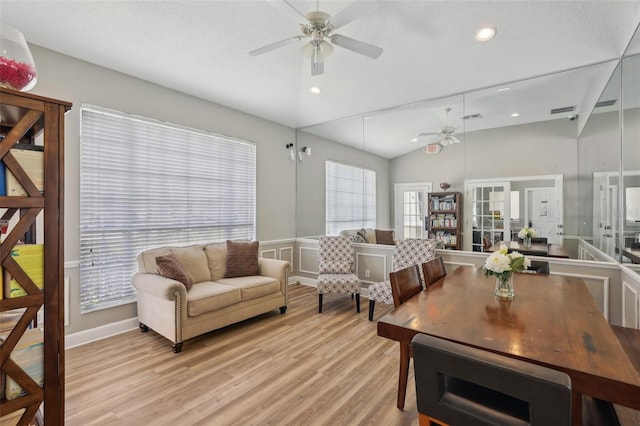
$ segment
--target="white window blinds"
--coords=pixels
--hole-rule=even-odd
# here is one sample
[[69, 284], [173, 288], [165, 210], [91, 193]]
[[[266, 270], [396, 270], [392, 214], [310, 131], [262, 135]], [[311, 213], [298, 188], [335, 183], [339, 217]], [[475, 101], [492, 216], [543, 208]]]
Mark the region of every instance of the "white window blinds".
[[326, 161], [326, 235], [337, 235], [344, 229], [375, 228], [376, 222], [376, 175], [375, 171], [331, 161]]
[[141, 250], [168, 245], [183, 245], [233, 239], [255, 239], [256, 171], [256, 146], [250, 143], [86, 105], [81, 109], [80, 220], [80, 268], [81, 312], [88, 312], [135, 301], [135, 292], [130, 279], [137, 270], [136, 256]]

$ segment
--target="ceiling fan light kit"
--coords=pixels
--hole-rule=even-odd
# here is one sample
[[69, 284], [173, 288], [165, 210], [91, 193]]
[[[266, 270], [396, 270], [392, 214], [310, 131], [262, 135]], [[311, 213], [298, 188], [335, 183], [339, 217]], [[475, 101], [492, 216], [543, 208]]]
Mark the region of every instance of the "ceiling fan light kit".
[[[332, 32], [360, 17], [371, 8], [371, 4], [356, 1], [352, 3], [333, 17], [327, 13], [317, 10], [302, 14], [285, 0], [267, 0], [272, 5], [300, 24], [302, 35], [292, 37], [249, 52], [249, 56], [256, 56], [298, 41], [310, 39], [301, 49], [303, 55], [311, 60], [311, 75], [322, 75], [324, 71], [324, 59], [332, 54], [335, 45], [374, 59], [378, 58], [382, 53], [384, 49]], [[306, 19], [306, 23], [300, 23], [300, 18]]]
[[[438, 142], [427, 145], [424, 150], [425, 154], [436, 154], [440, 152], [442, 148], [450, 145], [462, 143], [459, 139], [455, 137], [455, 132], [456, 128], [448, 126], [448, 114], [453, 109], [449, 108], [445, 108], [446, 116], [446, 123], [439, 132], [430, 132], [420, 133], [417, 138], [411, 139], [416, 141], [420, 138], [426, 136], [437, 136], [441, 138]], [[439, 145], [440, 149], [437, 149], [434, 147]]]

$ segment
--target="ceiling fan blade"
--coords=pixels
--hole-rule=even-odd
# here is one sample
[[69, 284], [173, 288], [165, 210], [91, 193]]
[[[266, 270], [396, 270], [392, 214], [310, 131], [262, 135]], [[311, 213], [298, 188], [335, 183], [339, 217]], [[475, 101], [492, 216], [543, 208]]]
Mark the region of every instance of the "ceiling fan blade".
[[374, 8], [378, 6], [377, 2], [374, 3], [357, 1], [353, 1], [350, 5], [341, 10], [328, 20], [332, 28], [337, 29], [371, 12]]
[[332, 43], [336, 45], [371, 58], [375, 59], [379, 57], [382, 53], [383, 49], [348, 37], [337, 34], [333, 34], [330, 38]]
[[418, 133], [417, 137], [430, 136], [438, 136], [442, 134], [439, 132], [424, 132], [419, 134]]
[[299, 36], [294, 37], [290, 38], [274, 43], [268, 45], [263, 47], [249, 52], [249, 56], [257, 56], [276, 49], [286, 45], [294, 43], [294, 42], [302, 40], [305, 37]]
[[454, 136], [449, 136], [448, 139], [450, 139], [450, 143], [453, 144], [458, 144], [462, 142]]
[[308, 22], [307, 18], [300, 12], [291, 5], [288, 1], [284, 0], [265, 0], [272, 6], [277, 9], [292, 20], [299, 24], [302, 24], [306, 25]]

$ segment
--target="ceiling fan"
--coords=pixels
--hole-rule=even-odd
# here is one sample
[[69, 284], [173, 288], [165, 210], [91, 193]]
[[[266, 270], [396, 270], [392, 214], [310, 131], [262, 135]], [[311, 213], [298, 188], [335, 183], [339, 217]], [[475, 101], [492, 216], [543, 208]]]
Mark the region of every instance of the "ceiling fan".
[[309, 40], [301, 49], [303, 54], [311, 59], [311, 75], [322, 75], [324, 71], [324, 59], [332, 53], [334, 46], [338, 46], [374, 59], [378, 58], [382, 53], [384, 49], [339, 34], [335, 34], [334, 31], [360, 17], [370, 10], [371, 6], [370, 2], [363, 2], [355, 1], [351, 4], [333, 16], [319, 10], [316, 2], [316, 10], [303, 14], [296, 9], [286, 0], [266, 0], [273, 6], [294, 20], [299, 23], [302, 34], [277, 42], [249, 52], [249, 56], [256, 56], [273, 50], [283, 46], [308, 39]]
[[461, 141], [455, 137], [455, 132], [456, 128], [448, 126], [448, 115], [452, 108], [445, 108], [446, 116], [446, 125], [442, 127], [439, 132], [432, 132], [420, 133], [415, 140], [417, 141], [419, 138], [427, 136], [437, 136], [441, 139], [433, 144], [438, 144], [444, 147], [449, 145], [461, 143]]

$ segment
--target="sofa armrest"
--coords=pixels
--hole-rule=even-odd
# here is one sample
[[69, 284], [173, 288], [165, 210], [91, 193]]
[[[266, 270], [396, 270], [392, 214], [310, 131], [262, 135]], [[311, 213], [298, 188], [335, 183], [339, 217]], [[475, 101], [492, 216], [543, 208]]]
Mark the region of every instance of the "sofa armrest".
[[132, 282], [137, 291], [143, 292], [165, 300], [170, 300], [172, 301], [176, 299], [176, 291], [181, 295], [180, 300], [186, 304], [187, 293], [186, 288], [183, 284], [178, 281], [168, 278], [162, 276], [157, 274], [138, 272], [133, 275]]
[[279, 280], [284, 289], [288, 284], [288, 273], [291, 269], [291, 264], [287, 261], [265, 258], [258, 258], [259, 268], [259, 275], [264, 276], [268, 276]]

